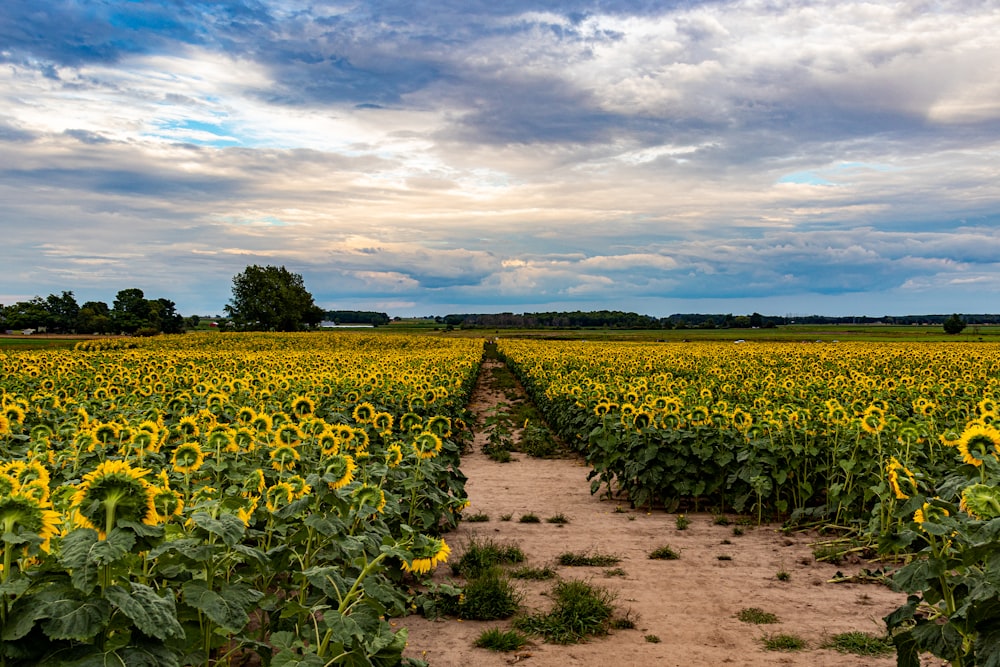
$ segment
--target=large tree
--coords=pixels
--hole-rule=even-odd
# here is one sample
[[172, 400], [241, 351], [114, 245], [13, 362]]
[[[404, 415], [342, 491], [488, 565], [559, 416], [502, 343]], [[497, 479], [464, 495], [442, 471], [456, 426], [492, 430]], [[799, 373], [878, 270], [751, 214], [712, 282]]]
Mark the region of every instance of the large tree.
[[234, 277], [232, 302], [223, 307], [237, 330], [292, 331], [314, 327], [322, 321], [325, 312], [314, 304], [312, 294], [306, 290], [301, 275], [290, 272], [284, 267], [251, 265]]
[[150, 320], [151, 310], [149, 301], [145, 297], [144, 292], [138, 288], [132, 288], [119, 291], [116, 296], [110, 314], [112, 324], [118, 331], [133, 334], [141, 328], [150, 326]]

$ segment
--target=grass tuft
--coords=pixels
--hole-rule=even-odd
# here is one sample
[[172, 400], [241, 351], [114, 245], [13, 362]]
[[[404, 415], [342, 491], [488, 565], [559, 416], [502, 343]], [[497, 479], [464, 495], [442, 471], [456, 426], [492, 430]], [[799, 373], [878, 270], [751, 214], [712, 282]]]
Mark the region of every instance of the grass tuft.
[[473, 643], [476, 647], [498, 652], [507, 652], [517, 650], [523, 647], [527, 642], [527, 638], [520, 633], [514, 630], [505, 631], [497, 627], [483, 631]]
[[565, 552], [557, 556], [557, 563], [562, 566], [593, 566], [604, 567], [618, 564], [621, 561], [620, 557], [608, 554], [589, 554], [570, 552]]
[[530, 513], [523, 514], [519, 519], [519, 523], [536, 524], [542, 521], [536, 514], [528, 512]]
[[853, 631], [835, 635], [827, 642], [823, 644], [822, 648], [833, 649], [841, 653], [848, 653], [862, 656], [875, 657], [891, 655], [895, 652], [895, 648], [891, 640], [884, 636], [878, 636], [858, 631]]
[[482, 572], [465, 586], [464, 595], [458, 606], [458, 617], [467, 620], [494, 620], [510, 618], [518, 611], [523, 595], [510, 581], [507, 575], [498, 566]]
[[745, 623], [758, 624], [773, 624], [779, 622], [776, 614], [768, 612], [756, 607], [752, 607], [741, 609], [736, 615], [739, 620]]
[[680, 558], [680, 554], [668, 545], [664, 545], [651, 552], [648, 557], [651, 559], [664, 560], [676, 560]]
[[534, 580], [543, 580], [554, 579], [557, 575], [555, 570], [549, 567], [544, 567], [540, 568], [525, 566], [510, 571], [510, 576], [515, 579]]
[[779, 651], [797, 651], [805, 649], [807, 644], [803, 639], [795, 635], [787, 634], [778, 634], [762, 638], [762, 642], [766, 650]]
[[498, 542], [488, 538], [472, 537], [459, 560], [451, 566], [453, 573], [471, 579], [475, 578], [485, 571], [496, 566], [521, 563], [527, 559], [519, 546], [513, 543], [506, 543]]
[[612, 620], [614, 595], [606, 589], [578, 580], [571, 580], [558, 582], [551, 593], [555, 603], [549, 613], [523, 616], [513, 620], [516, 629], [543, 637], [546, 641], [559, 644], [568, 644], [580, 642], [587, 637], [607, 634]]

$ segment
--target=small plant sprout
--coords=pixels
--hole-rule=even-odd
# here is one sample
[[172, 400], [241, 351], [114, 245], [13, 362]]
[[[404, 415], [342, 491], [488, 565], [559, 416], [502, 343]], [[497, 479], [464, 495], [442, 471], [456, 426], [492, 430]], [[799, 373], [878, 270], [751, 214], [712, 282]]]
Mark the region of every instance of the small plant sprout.
[[691, 522], [689, 517], [683, 514], [680, 514], [676, 516], [675, 522], [677, 530], [686, 530], [689, 526]]
[[778, 618], [775, 614], [756, 607], [741, 609], [736, 615], [741, 622], [753, 624], [773, 624], [778, 622]]
[[678, 552], [668, 545], [663, 545], [650, 553], [648, 557], [651, 559], [660, 560], [676, 560], [680, 558], [680, 556]]

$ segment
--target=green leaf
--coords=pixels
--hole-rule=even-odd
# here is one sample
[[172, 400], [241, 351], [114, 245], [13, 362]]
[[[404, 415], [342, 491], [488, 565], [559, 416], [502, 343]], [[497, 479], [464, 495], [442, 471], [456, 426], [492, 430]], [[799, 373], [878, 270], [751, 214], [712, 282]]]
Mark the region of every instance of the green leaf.
[[163, 640], [173, 637], [184, 637], [184, 631], [177, 619], [173, 597], [161, 597], [151, 587], [137, 583], [131, 583], [131, 592], [118, 585], [108, 587], [105, 591], [105, 597], [135, 623], [137, 628], [144, 634]]
[[0, 596], [6, 596], [11, 599], [16, 598], [23, 594], [29, 588], [31, 581], [19, 571], [21, 570], [16, 570], [7, 581], [0, 585]]
[[97, 584], [97, 576], [98, 570], [96, 562], [91, 558], [91, 549], [99, 540], [97, 531], [87, 528], [77, 528], [64, 537], [61, 543], [60, 563], [70, 571], [72, 583], [76, 588], [85, 593], [90, 593]]
[[271, 667], [324, 667], [326, 663], [325, 660], [314, 654], [299, 655], [293, 651], [288, 649], [284, 649], [274, 656], [271, 662]]
[[190, 581], [183, 585], [183, 597], [187, 604], [201, 611], [220, 627], [232, 633], [239, 632], [249, 621], [249, 610], [264, 595], [244, 584], [226, 584], [217, 592], [213, 591], [203, 581]]
[[74, 657], [59, 659], [58, 664], [62, 667], [180, 667], [181, 663], [176, 654], [168, 648], [158, 644], [133, 644], [115, 649], [102, 651], [97, 646], [81, 647], [74, 651]]
[[20, 639], [29, 633], [34, 626], [40, 609], [34, 601], [29, 604], [17, 604], [13, 606], [8, 615], [0, 633], [0, 638], [5, 642], [10, 642]]
[[41, 625], [43, 631], [49, 638], [55, 640], [66, 639], [86, 641], [94, 637], [102, 631], [110, 619], [111, 605], [103, 598], [78, 599], [76, 591], [61, 592], [53, 591], [42, 591], [32, 601], [40, 606], [36, 618], [45, 620]]
[[246, 527], [238, 517], [228, 514], [223, 514], [217, 519], [204, 512], [197, 512], [191, 518], [197, 526], [221, 538], [226, 545], [231, 547], [240, 542], [245, 534]]

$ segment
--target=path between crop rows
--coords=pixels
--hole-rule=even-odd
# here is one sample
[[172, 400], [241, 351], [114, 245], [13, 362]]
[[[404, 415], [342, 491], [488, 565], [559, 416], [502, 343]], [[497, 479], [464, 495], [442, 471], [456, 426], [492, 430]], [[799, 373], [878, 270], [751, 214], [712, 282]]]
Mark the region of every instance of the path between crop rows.
[[[472, 647], [475, 639], [485, 629], [510, 626], [506, 621], [474, 622], [447, 618], [433, 621], [417, 616], [396, 620], [396, 625], [410, 630], [406, 655], [428, 661], [432, 667], [499, 666], [523, 662], [527, 667], [551, 667], [571, 665], [665, 665], [683, 667], [700, 665], [874, 667], [895, 665], [895, 656], [876, 658], [842, 654], [820, 647], [831, 635], [856, 630], [881, 635], [884, 631], [883, 617], [906, 599], [877, 584], [827, 583], [839, 571], [853, 575], [869, 564], [858, 563], [835, 566], [815, 561], [811, 545], [820, 537], [798, 533], [785, 536], [774, 525], [744, 527], [744, 535], [734, 535], [733, 526], [716, 525], [711, 514], [691, 514], [688, 530], [679, 531], [674, 514], [633, 510], [625, 503], [591, 496], [585, 463], [578, 459], [535, 459], [519, 453], [511, 463], [496, 463], [480, 452], [487, 435], [482, 425], [485, 413], [508, 398], [489, 387], [490, 368], [498, 362], [486, 361], [470, 406], [479, 419], [473, 451], [463, 457], [462, 470], [468, 477], [469, 513], [486, 513], [489, 522], [465, 522], [447, 536], [455, 563], [472, 535], [517, 543], [527, 556], [527, 565], [555, 567], [562, 579], [584, 579], [615, 592], [617, 608], [639, 618], [635, 630], [618, 630], [583, 644], [560, 646], [535, 641], [516, 653], [496, 653]], [[607, 567], [556, 567], [556, 557], [568, 551], [619, 555], [625, 576], [606, 576]], [[525, 593], [523, 606], [530, 611], [546, 611], [552, 582], [517, 581]], [[808, 648], [800, 652], [765, 651], [760, 638], [777, 634], [794, 634], [808, 641]], [[777, 615], [779, 624], [752, 626], [735, 618], [740, 609], [755, 607]], [[647, 554], [666, 543], [680, 553], [679, 561], [650, 560]], [[449, 567], [438, 567], [434, 581], [456, 580]], [[519, 516], [532, 512], [544, 520], [537, 524], [518, 523]], [[564, 525], [543, 522], [559, 513], [570, 520]], [[784, 570], [791, 578], [780, 582], [776, 575]], [[657, 644], [646, 639], [650, 634], [661, 640]]]

